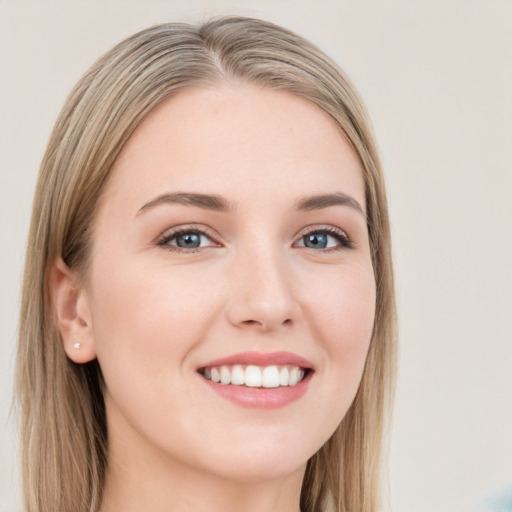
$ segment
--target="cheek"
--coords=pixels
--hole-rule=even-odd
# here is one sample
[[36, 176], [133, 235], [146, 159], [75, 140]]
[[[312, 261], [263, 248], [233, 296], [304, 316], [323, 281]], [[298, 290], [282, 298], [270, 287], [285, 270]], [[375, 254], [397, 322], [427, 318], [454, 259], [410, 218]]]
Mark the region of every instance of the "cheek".
[[211, 286], [204, 287], [185, 272], [171, 272], [165, 268], [145, 272], [143, 268], [132, 268], [128, 265], [119, 264], [115, 266], [106, 264], [97, 266], [93, 282], [98, 284], [93, 291], [93, 329], [98, 357], [107, 381], [129, 368], [133, 376], [152, 374], [156, 381], [168, 382], [171, 363], [178, 363], [186, 358], [187, 353], [207, 335], [208, 319], [215, 314], [215, 302], [212, 298]]
[[[142, 266], [119, 265], [115, 267], [106, 264], [97, 266], [95, 278], [93, 327], [98, 359], [103, 372], [107, 393], [109, 420], [117, 431], [126, 432], [124, 425], [130, 425], [129, 432], [133, 429], [148, 438], [158, 440], [163, 445], [169, 441], [161, 426], [165, 424], [169, 432], [175, 432], [177, 438], [183, 438], [183, 433], [192, 428], [187, 423], [191, 415], [190, 404], [200, 401], [196, 389], [191, 384], [191, 365], [188, 355], [207, 338], [212, 319], [216, 317], [217, 305], [211, 285], [198, 286], [202, 282], [184, 269], [177, 271], [164, 266], [146, 272]], [[188, 414], [170, 414], [170, 411], [187, 411]]]
[[359, 350], [360, 346], [369, 341], [372, 333], [375, 313], [376, 290], [373, 272], [370, 266], [362, 266], [356, 265], [351, 268], [342, 270], [338, 273], [325, 277], [321, 286], [317, 286], [312, 301], [318, 311], [317, 319], [322, 322], [317, 327], [323, 331], [331, 349], [337, 351], [338, 348], [342, 352], [354, 350]]
[[341, 395], [350, 401], [355, 395], [363, 370], [373, 330], [375, 313], [376, 290], [373, 272], [370, 265], [362, 266], [358, 265], [325, 279], [322, 287], [316, 287], [314, 296], [311, 297], [315, 312], [310, 315], [314, 323], [314, 329], [318, 334], [320, 338], [319, 344], [323, 350], [328, 370], [331, 374], [331, 384], [340, 391]]

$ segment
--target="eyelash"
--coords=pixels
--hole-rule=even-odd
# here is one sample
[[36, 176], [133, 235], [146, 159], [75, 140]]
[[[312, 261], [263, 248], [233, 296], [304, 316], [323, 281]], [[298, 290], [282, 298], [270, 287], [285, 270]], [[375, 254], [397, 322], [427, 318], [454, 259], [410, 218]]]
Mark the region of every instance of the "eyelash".
[[[205, 247], [192, 248], [190, 249], [185, 248], [181, 248], [170, 244], [171, 241], [180, 236], [186, 234], [194, 234], [208, 237], [213, 243], [218, 243], [214, 235], [207, 230], [191, 226], [184, 228], [180, 228], [170, 232], [165, 233], [155, 244], [172, 252], [185, 253], [189, 254], [198, 252]], [[334, 252], [353, 248], [354, 244], [344, 231], [334, 227], [326, 225], [317, 227], [300, 235], [299, 240], [302, 240], [305, 236], [313, 234], [323, 234], [328, 235], [334, 238], [340, 243], [338, 247], [317, 250], [311, 249], [317, 252]], [[305, 246], [300, 246], [306, 248]]]
[[338, 228], [332, 226], [326, 225], [317, 227], [302, 234], [299, 239], [302, 240], [305, 236], [313, 234], [325, 234], [333, 237], [339, 242], [339, 246], [332, 248], [325, 249], [321, 252], [334, 252], [347, 249], [351, 249], [355, 246], [352, 241], [345, 232]]

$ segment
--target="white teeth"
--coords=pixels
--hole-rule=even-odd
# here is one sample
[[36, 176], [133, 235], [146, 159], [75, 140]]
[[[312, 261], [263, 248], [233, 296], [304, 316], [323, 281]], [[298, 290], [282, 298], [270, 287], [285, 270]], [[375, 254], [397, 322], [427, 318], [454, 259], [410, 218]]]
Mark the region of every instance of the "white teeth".
[[284, 367], [280, 370], [279, 377], [279, 382], [281, 386], [288, 386], [289, 384], [289, 373], [288, 368]]
[[222, 366], [220, 370], [220, 379], [221, 384], [226, 385], [231, 383], [231, 374], [229, 370], [226, 366]]
[[202, 373], [205, 378], [217, 383], [224, 385], [233, 385], [257, 388], [261, 387], [266, 388], [273, 388], [289, 386], [294, 386], [304, 378], [305, 374], [304, 370], [296, 366], [292, 366], [288, 365], [284, 366], [272, 365], [264, 367], [259, 367], [255, 365], [249, 365], [245, 368], [241, 365], [236, 365], [230, 366], [224, 365], [219, 367], [205, 367]]
[[221, 381], [219, 380], [221, 379], [219, 370], [216, 368], [211, 368], [211, 379], [212, 381], [217, 383]]
[[268, 366], [270, 367], [265, 367], [262, 373], [262, 386], [266, 388], [272, 388], [279, 387], [280, 381], [279, 369], [275, 366]]
[[245, 373], [241, 365], [234, 365], [232, 369], [231, 376], [231, 383], [234, 385], [244, 385], [245, 383]]
[[245, 375], [245, 385], [248, 387], [262, 387], [262, 376], [260, 368], [256, 366], [251, 365], [246, 368]]
[[292, 369], [289, 374], [289, 385], [292, 386], [296, 385], [299, 380], [299, 369], [296, 367]]

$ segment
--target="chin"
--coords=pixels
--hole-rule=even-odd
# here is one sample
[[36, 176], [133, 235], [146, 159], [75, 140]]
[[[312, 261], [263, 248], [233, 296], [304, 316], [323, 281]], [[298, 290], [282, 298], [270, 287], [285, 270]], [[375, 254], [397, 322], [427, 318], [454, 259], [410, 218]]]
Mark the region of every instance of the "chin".
[[283, 479], [298, 473], [302, 476], [305, 470], [307, 462], [312, 455], [322, 446], [323, 442], [313, 443], [304, 443], [304, 439], [298, 436], [278, 436], [271, 439], [267, 438], [265, 443], [261, 433], [257, 442], [247, 442], [234, 441], [228, 446], [219, 447], [201, 460], [215, 461], [214, 465], [208, 464], [209, 468], [205, 468], [209, 472], [216, 473], [219, 477], [242, 484], [257, 483], [262, 483], [266, 481]]
[[246, 459], [242, 461], [223, 461], [221, 469], [216, 465], [215, 472], [223, 479], [242, 484], [255, 484], [267, 482], [272, 480], [277, 481], [291, 477], [292, 475], [301, 474], [301, 479], [306, 467], [307, 460], [292, 458], [282, 457], [275, 453], [273, 456], [250, 461]]

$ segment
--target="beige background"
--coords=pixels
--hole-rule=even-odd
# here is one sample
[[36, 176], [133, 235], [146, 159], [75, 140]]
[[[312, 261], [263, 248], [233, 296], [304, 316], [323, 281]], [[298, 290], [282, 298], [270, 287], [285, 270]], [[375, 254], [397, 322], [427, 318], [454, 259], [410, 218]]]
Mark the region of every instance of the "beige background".
[[212, 13], [237, 13], [259, 16], [284, 25], [312, 39], [344, 67], [359, 88], [372, 114], [387, 174], [394, 235], [401, 331], [401, 367], [390, 457], [390, 503], [395, 512], [463, 512], [500, 510], [485, 503], [485, 498], [512, 486], [512, 45], [512, 0], [414, 0], [260, 1], [150, 1], [0, 0], [0, 279], [0, 512], [14, 512], [21, 509], [14, 415], [10, 413], [19, 289], [24, 246], [37, 170], [51, 127], [70, 88], [95, 58], [125, 36], [150, 24], [177, 19], [197, 22]]

